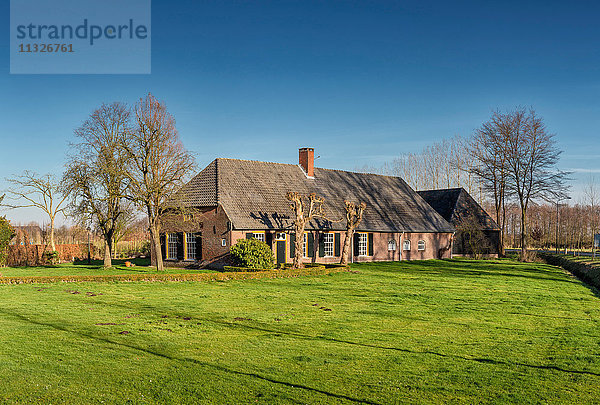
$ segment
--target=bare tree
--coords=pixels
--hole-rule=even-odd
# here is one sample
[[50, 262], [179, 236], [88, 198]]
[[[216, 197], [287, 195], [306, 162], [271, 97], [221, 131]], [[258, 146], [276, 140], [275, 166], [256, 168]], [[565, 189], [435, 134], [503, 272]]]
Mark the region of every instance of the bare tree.
[[135, 129], [129, 133], [123, 144], [129, 156], [127, 175], [129, 182], [129, 195], [133, 202], [139, 207], [144, 210], [148, 218], [149, 228], [157, 270], [164, 270], [160, 241], [160, 222], [161, 210], [168, 205], [180, 205], [175, 197], [177, 191], [196, 167], [195, 160], [192, 154], [185, 149], [179, 138], [172, 115], [167, 111], [166, 106], [149, 93], [145, 99], [140, 99], [135, 108]]
[[55, 222], [57, 215], [65, 212], [66, 206], [66, 202], [69, 196], [69, 191], [62, 186], [55, 176], [51, 174], [39, 175], [34, 172], [26, 171], [24, 173], [5, 180], [13, 186], [7, 191], [12, 202], [3, 204], [2, 205], [11, 209], [34, 207], [41, 210], [48, 215], [50, 226], [50, 232], [49, 241], [52, 252], [56, 251], [55, 240], [54, 236], [55, 232]]
[[290, 205], [295, 215], [294, 222], [295, 236], [295, 251], [292, 268], [297, 269], [302, 267], [303, 245], [303, 237], [306, 224], [314, 218], [322, 218], [327, 219], [323, 208], [324, 200], [322, 197], [318, 197], [314, 192], [310, 194], [305, 198], [300, 194], [296, 192], [288, 192], [285, 197], [290, 201]]
[[496, 223], [501, 227], [500, 239], [501, 252], [503, 256], [503, 241], [506, 225], [506, 219], [507, 169], [508, 152], [506, 148], [510, 137], [521, 130], [519, 126], [522, 122], [522, 118], [519, 114], [511, 113], [504, 114], [496, 110], [492, 115], [491, 119], [483, 124], [475, 132], [466, 147], [469, 155], [473, 159], [473, 163], [467, 168], [471, 174], [477, 177], [484, 191], [493, 198]]
[[506, 155], [506, 172], [507, 188], [515, 197], [519, 204], [521, 220], [521, 258], [525, 259], [527, 255], [527, 211], [532, 200], [541, 199], [550, 200], [558, 198], [566, 193], [567, 187], [565, 183], [569, 174], [556, 168], [561, 152], [556, 146], [554, 135], [548, 132], [542, 118], [536, 115], [534, 110], [517, 109], [510, 113], [513, 117], [512, 130], [506, 140], [504, 151]]
[[82, 141], [74, 146], [69, 158], [64, 176], [65, 185], [72, 191], [70, 208], [73, 214], [81, 218], [91, 218], [100, 230], [105, 242], [104, 267], [112, 267], [112, 260], [113, 242], [119, 219], [123, 212], [122, 204], [126, 194], [128, 183], [127, 171], [129, 155], [123, 147], [123, 140], [130, 131], [129, 120], [130, 114], [127, 106], [121, 103], [116, 102], [109, 104], [104, 104], [98, 109], [94, 111], [81, 127], [75, 130], [75, 136]]
[[594, 177], [590, 176], [586, 185], [584, 189], [584, 196], [587, 206], [588, 216], [587, 214], [590, 229], [592, 244], [593, 257], [595, 258], [596, 254], [594, 240], [594, 235], [597, 234], [599, 227], [599, 214], [598, 209], [600, 202], [600, 190], [596, 181]]
[[353, 203], [355, 202], [345, 201], [346, 223], [346, 228], [345, 239], [342, 251], [340, 265], [348, 265], [348, 259], [351, 243], [352, 237], [356, 228], [362, 220], [363, 215], [367, 205], [363, 202], [359, 204]]

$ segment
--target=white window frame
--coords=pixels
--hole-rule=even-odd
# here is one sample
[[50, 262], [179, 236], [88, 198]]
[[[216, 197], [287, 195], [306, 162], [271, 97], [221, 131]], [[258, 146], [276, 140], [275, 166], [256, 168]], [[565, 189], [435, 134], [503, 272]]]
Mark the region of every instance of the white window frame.
[[334, 233], [324, 233], [323, 237], [324, 239], [324, 257], [334, 257]]
[[167, 260], [177, 260], [177, 233], [168, 233], [167, 236]]
[[403, 247], [403, 251], [410, 251], [411, 249], [411, 241], [407, 239], [406, 238], [403, 242], [402, 249]]
[[193, 233], [187, 232], [185, 233], [186, 251], [186, 260], [188, 260], [192, 261], [196, 260], [197, 255], [196, 248], [196, 235]]
[[426, 244], [425, 240], [419, 240], [418, 243], [418, 251], [425, 251], [426, 249]]
[[304, 232], [303, 237], [303, 258], [308, 258], [307, 253], [307, 243], [308, 233], [306, 232]]
[[396, 251], [396, 240], [394, 239], [390, 239], [388, 242], [388, 251]]
[[265, 242], [265, 233], [263, 232], [256, 232], [254, 233], [253, 234], [253, 238], [262, 242]]
[[358, 233], [358, 256], [368, 256], [368, 234], [366, 233]]

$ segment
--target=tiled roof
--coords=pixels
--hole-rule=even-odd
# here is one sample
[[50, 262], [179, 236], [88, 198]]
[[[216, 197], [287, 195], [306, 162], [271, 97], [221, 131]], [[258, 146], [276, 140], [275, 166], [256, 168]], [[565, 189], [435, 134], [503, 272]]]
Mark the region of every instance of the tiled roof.
[[466, 218], [472, 215], [477, 219], [477, 222], [481, 224], [483, 230], [501, 230], [496, 223], [487, 213], [472, 197], [467, 191], [462, 188], [447, 189], [419, 191], [419, 195], [445, 219], [457, 228]]
[[316, 168], [314, 178], [307, 178], [302, 169], [297, 165], [230, 159], [217, 159], [179, 191], [188, 206], [204, 206], [221, 204], [236, 229], [291, 229], [293, 223], [292, 210], [285, 196], [287, 192], [294, 191], [306, 195], [313, 192], [325, 199], [325, 211], [329, 219], [340, 222], [332, 222], [316, 219], [307, 225], [307, 229], [345, 229], [345, 219], [344, 200], [367, 203], [363, 221], [356, 230], [394, 232], [453, 232], [454, 228], [434, 210], [400, 178], [395, 177]]
[[217, 162], [216, 160], [211, 163], [178, 191], [170, 202], [171, 204], [187, 206], [217, 206]]

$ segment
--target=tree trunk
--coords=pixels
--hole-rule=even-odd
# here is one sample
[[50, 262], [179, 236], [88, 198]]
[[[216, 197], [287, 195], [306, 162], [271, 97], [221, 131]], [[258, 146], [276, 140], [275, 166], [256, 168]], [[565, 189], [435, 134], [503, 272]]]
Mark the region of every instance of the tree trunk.
[[55, 243], [54, 238], [54, 218], [51, 218], [50, 225], [50, 245], [52, 252], [56, 251]]
[[527, 245], [526, 214], [526, 210], [523, 206], [521, 209], [521, 238], [520, 236], [521, 242], [521, 261], [525, 261], [527, 257]]
[[112, 247], [113, 233], [109, 231], [109, 234], [105, 235], [104, 234], [105, 241], [104, 268], [108, 268], [112, 267]]
[[154, 255], [156, 268], [158, 272], [164, 271], [164, 264], [162, 256], [162, 251], [160, 243], [160, 236], [157, 230], [155, 225], [151, 225], [149, 228], [151, 237], [152, 245], [152, 252]]
[[105, 247], [104, 262], [104, 266], [105, 268], [109, 268], [112, 267], [112, 262], [111, 251], [110, 242], [109, 240], [105, 240]]
[[342, 251], [340, 264], [343, 265], [347, 265], [348, 263], [348, 259], [351, 245], [352, 237], [353, 230], [351, 228], [347, 228], [343, 247]]
[[304, 266], [302, 262], [303, 256], [303, 248], [304, 232], [305, 224], [303, 223], [301, 224], [296, 221], [295, 228], [296, 237], [295, 238], [295, 249], [293, 263], [292, 268], [295, 269], [303, 268]]

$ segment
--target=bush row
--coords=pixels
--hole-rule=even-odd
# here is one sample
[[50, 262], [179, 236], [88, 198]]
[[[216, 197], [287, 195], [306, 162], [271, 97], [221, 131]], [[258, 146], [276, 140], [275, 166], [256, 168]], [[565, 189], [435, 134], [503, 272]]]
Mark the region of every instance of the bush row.
[[138, 281], [147, 282], [160, 282], [171, 281], [175, 282], [196, 281], [221, 281], [253, 279], [274, 278], [288, 278], [306, 276], [323, 275], [340, 272], [346, 270], [346, 267], [338, 267], [326, 268], [322, 266], [295, 270], [268, 270], [212, 273], [180, 274], [135, 274], [113, 275], [87, 275], [65, 276], [41, 276], [19, 277], [0, 277], [0, 284], [29, 284], [46, 283], [69, 282], [134, 282]]
[[[258, 269], [245, 267], [233, 266], [224, 266], [222, 272], [247, 272], [270, 271], [274, 271], [279, 272], [286, 271], [286, 272], [291, 270], [291, 264], [285, 264], [283, 267], [276, 270], [266, 269]], [[319, 269], [347, 269], [347, 266], [342, 265], [338, 264], [324, 264], [312, 263], [308, 263], [304, 265], [304, 269], [312, 269], [310, 270]]]
[[564, 268], [566, 270], [572, 273], [581, 280], [586, 283], [600, 289], [600, 270], [584, 263], [580, 263], [558, 255], [546, 253], [538, 253], [539, 257], [543, 259], [546, 263]]

